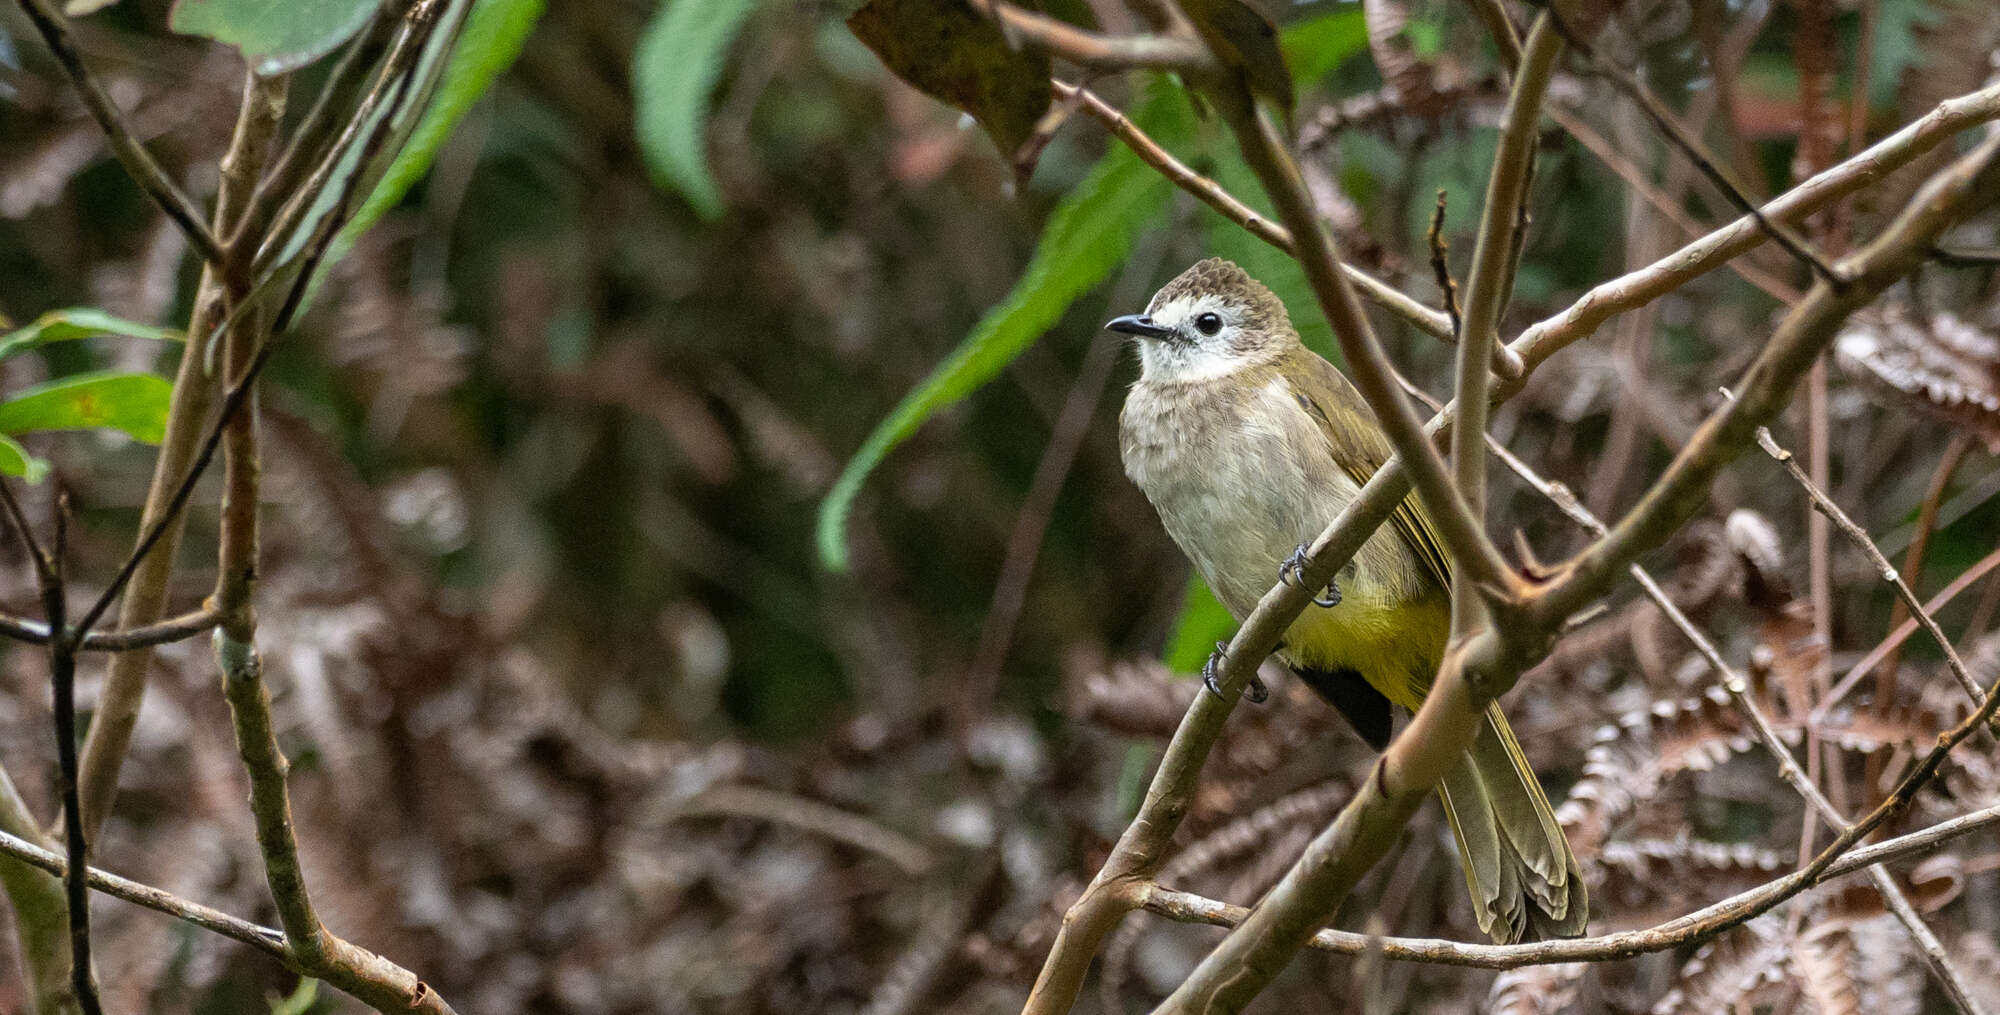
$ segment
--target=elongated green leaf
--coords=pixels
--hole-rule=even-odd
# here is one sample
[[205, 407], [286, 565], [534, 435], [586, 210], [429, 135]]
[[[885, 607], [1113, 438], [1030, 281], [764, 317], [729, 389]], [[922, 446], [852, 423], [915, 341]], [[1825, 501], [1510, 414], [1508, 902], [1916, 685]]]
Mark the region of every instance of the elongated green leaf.
[[25, 479], [31, 483], [39, 483], [47, 474], [49, 467], [48, 462], [30, 455], [21, 445], [10, 437], [0, 434], [0, 473]]
[[471, 9], [432, 102], [363, 205], [336, 240], [334, 251], [343, 252], [406, 194], [410, 187], [427, 172], [447, 137], [469, 109], [517, 59], [530, 32], [545, 9], [545, 0], [477, 0]]
[[26, 326], [0, 336], [0, 360], [32, 348], [52, 343], [106, 335], [112, 335], [162, 341], [183, 341], [185, 336], [179, 331], [126, 320], [95, 308], [80, 307], [48, 311]]
[[84, 429], [116, 429], [144, 443], [157, 444], [163, 437], [172, 385], [166, 379], [150, 373], [103, 372], [78, 375], [36, 386], [0, 405], [0, 435], [40, 431]]
[[659, 187], [682, 195], [702, 218], [711, 220], [722, 214], [723, 202], [705, 155], [705, 133], [710, 99], [731, 46], [755, 4], [755, 0], [664, 0], [641, 35], [632, 57], [637, 141], [647, 165]]
[[272, 75], [296, 69], [316, 60], [352, 37], [374, 14], [380, 0], [176, 0], [168, 21], [175, 32], [204, 36], [238, 47], [259, 74]]
[[[817, 541], [822, 562], [831, 569], [842, 570], [848, 565], [844, 529], [854, 499], [866, 477], [892, 449], [940, 409], [959, 400], [991, 378], [1057, 320], [1075, 299], [1103, 280], [1127, 256], [1138, 233], [1161, 219], [1172, 186], [1122, 147], [1110, 152], [1054, 210], [1030, 263], [1011, 293], [983, 318], [957, 350], [897, 406], [873, 432], [846, 467], [820, 508]], [[1156, 123], [1165, 116], [1189, 117], [1177, 96], [1150, 101], [1139, 122]]]

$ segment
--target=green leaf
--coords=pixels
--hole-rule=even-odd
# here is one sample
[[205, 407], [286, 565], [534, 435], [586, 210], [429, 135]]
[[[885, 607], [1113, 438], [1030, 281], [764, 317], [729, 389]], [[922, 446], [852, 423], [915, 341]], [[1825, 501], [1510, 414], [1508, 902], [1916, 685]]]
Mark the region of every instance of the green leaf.
[[1003, 157], [1011, 162], [1051, 104], [1050, 59], [1043, 50], [1027, 46], [1015, 47], [994, 21], [973, 11], [964, 0], [873, 0], [847, 20], [848, 28], [898, 76], [921, 90], [970, 114], [991, 137]]
[[1301, 87], [1309, 85], [1331, 73], [1347, 60], [1363, 52], [1367, 44], [1365, 19], [1360, 5], [1354, 5], [1288, 26], [1281, 34], [1280, 46], [1296, 84]]
[[150, 373], [103, 372], [77, 375], [37, 386], [0, 405], [0, 435], [52, 430], [115, 429], [145, 443], [158, 444], [163, 439], [172, 385], [166, 379]]
[[379, 5], [377, 0], [177, 0], [169, 17], [169, 25], [175, 32], [204, 36], [238, 47], [258, 74], [269, 75], [283, 73], [307, 65], [347, 41], [367, 23]]
[[1163, 655], [1164, 664], [1175, 673], [1197, 673], [1211, 654], [1217, 642], [1230, 640], [1237, 626], [1235, 620], [1197, 574], [1190, 578], [1181, 612]]
[[386, 211], [398, 203], [414, 183], [428, 171], [442, 145], [468, 110], [518, 57], [532, 28], [544, 11], [545, 0], [475, 0], [432, 102], [369, 196], [337, 238], [327, 263], [337, 261]]
[[49, 469], [49, 463], [31, 455], [17, 442], [10, 437], [0, 434], [0, 473], [25, 479], [31, 483], [39, 483], [46, 475]]
[[[1020, 281], [1003, 301], [987, 313], [964, 342], [878, 425], [843, 471], [819, 509], [817, 541], [822, 564], [835, 571], [845, 570], [848, 560], [844, 527], [862, 483], [886, 455], [935, 413], [969, 394], [996, 374], [1061, 317], [1074, 300], [1106, 278], [1128, 254], [1137, 235], [1162, 218], [1172, 185], [1121, 146], [1110, 152], [1057, 206]], [[1192, 114], [1175, 93], [1163, 93], [1150, 100], [1135, 118], [1159, 139], [1171, 139], [1175, 128], [1184, 128]]]
[[0, 359], [46, 344], [105, 335], [114, 335], [161, 341], [184, 341], [185, 335], [177, 330], [149, 325], [120, 318], [98, 309], [81, 307], [48, 311], [26, 326], [0, 336]]
[[713, 220], [721, 214], [724, 203], [707, 163], [704, 144], [709, 102], [732, 43], [754, 7], [756, 0], [664, 0], [641, 34], [633, 55], [633, 84], [637, 140], [643, 156], [658, 186], [682, 195], [703, 219]]

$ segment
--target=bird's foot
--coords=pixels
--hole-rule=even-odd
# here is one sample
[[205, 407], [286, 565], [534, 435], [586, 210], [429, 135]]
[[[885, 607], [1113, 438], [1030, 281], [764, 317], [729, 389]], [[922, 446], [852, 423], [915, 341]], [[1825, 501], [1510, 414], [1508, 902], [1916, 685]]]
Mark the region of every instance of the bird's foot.
[[1295, 549], [1292, 554], [1282, 561], [1279, 570], [1279, 580], [1281, 584], [1292, 585], [1301, 581], [1308, 557], [1310, 543], [1302, 542]]
[[[1226, 655], [1227, 643], [1218, 641], [1214, 652], [1206, 660], [1201, 671], [1205, 688], [1211, 693], [1221, 698], [1222, 692], [1219, 683], [1219, 671]], [[1244, 692], [1246, 698], [1253, 704], [1260, 704], [1268, 700], [1268, 691], [1256, 674], [1251, 674]]]
[[[1291, 554], [1282, 562], [1279, 569], [1279, 580], [1281, 584], [1290, 585], [1302, 583], [1310, 547], [1310, 543], [1300, 543]], [[1325, 609], [1336, 606], [1341, 602], [1342, 596], [1337, 581], [1329, 581], [1324, 592], [1314, 597], [1312, 603]]]

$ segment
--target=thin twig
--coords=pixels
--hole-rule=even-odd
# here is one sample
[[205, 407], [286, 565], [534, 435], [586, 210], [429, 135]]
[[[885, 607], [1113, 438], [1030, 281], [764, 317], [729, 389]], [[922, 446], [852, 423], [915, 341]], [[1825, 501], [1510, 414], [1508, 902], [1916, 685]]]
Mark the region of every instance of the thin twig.
[[[128, 630], [91, 632], [75, 647], [80, 651], [121, 652], [178, 642], [206, 632], [217, 624], [219, 616], [213, 609], [203, 608], [164, 621]], [[46, 644], [49, 639], [49, 627], [44, 623], [6, 614], [0, 614], [0, 636], [30, 644]], [[66, 632], [66, 637], [74, 639], [74, 632]]]
[[1217, 65], [1205, 46], [1194, 39], [1162, 34], [1111, 36], [1088, 31], [1052, 17], [996, 0], [967, 0], [972, 8], [997, 22], [1016, 39], [1096, 71], [1151, 69], [1200, 76], [1213, 72]]
[[1443, 235], [1447, 198], [1447, 190], [1441, 187], [1437, 192], [1434, 215], [1426, 235], [1435, 282], [1439, 288], [1445, 313], [1450, 322], [1450, 341], [1457, 342], [1462, 335], [1462, 322], [1457, 302], [1457, 286], [1451, 275], [1448, 260], [1448, 245]]
[[1751, 217], [1779, 246], [1811, 268], [1815, 275], [1838, 290], [1847, 281], [1793, 230], [1765, 214], [1717, 163], [1700, 140], [1679, 123], [1678, 117], [1661, 103], [1630, 70], [1604, 59], [1568, 29], [1552, 3], [1546, 9], [1559, 30], [1589, 66], [1593, 73], [1611, 82], [1615, 88], [1634, 102], [1654, 124], [1739, 211]]
[[[70, 869], [76, 873], [63, 879], [68, 929], [70, 989], [84, 1015], [101, 1015], [102, 1007], [94, 977], [87, 886], [81, 871], [88, 858], [88, 838], [82, 824], [78, 780], [75, 696], [75, 651], [67, 638], [46, 641], [51, 688], [53, 731], [57, 749], [59, 788], [65, 832], [64, 843]], [[36, 541], [10, 485], [0, 481], [0, 501], [30, 554], [40, 597], [50, 630], [63, 630], [66, 603], [65, 560], [67, 545], [67, 495], [59, 492], [55, 515], [55, 538], [53, 552], [45, 552]]]
[[[1283, 252], [1295, 255], [1291, 233], [1282, 225], [1272, 221], [1238, 199], [1219, 184], [1180, 161], [1121, 112], [1088, 89], [1058, 81], [1052, 82], [1059, 96], [1080, 96], [1083, 110], [1102, 123], [1139, 158], [1175, 184], [1245, 230]], [[1389, 284], [1345, 262], [1342, 270], [1366, 297], [1427, 334], [1450, 341], [1453, 333], [1449, 320]]]
[[47, 0], [19, 0], [21, 6], [70, 78], [89, 111], [104, 132], [112, 150], [123, 167], [180, 230], [197, 253], [209, 264], [220, 264], [223, 259], [222, 246], [204, 222], [194, 203], [178, 188], [128, 128], [116, 106], [85, 65], [63, 15]]
[[[1824, 697], [1812, 713], [1811, 722], [1822, 722], [1837, 703], [1856, 686], [1873, 668], [1918, 630], [1918, 623], [1913, 617], [1904, 621], [1866, 655], [1854, 664]], [[1995, 549], [1962, 573], [1924, 605], [1925, 611], [1934, 615], [1963, 591], [2000, 566], [2000, 549]], [[1978, 625], [1973, 625], [1971, 630], [1978, 631]]]
[[[1740, 924], [1807, 889], [1876, 865], [1928, 852], [1958, 837], [2000, 825], [2000, 805], [1976, 811], [1908, 834], [1854, 850], [1809, 880], [1795, 873], [1653, 927], [1598, 936], [1510, 945], [1471, 944], [1446, 940], [1379, 937], [1337, 930], [1320, 930], [1309, 940], [1312, 947], [1335, 954], [1359, 955], [1371, 947], [1380, 947], [1391, 960], [1488, 969], [1503, 969], [1555, 963], [1612, 961], [1694, 945]], [[1178, 921], [1226, 927], [1240, 926], [1249, 909], [1155, 885], [1147, 885], [1140, 904], [1149, 911]]]
[[934, 866], [933, 851], [921, 843], [866, 817], [798, 796], [747, 785], [726, 785], [707, 790], [678, 807], [675, 817], [718, 816], [741, 816], [791, 826], [874, 853], [912, 876], [923, 875]]
[[[1640, 269], [1592, 287], [1562, 311], [1528, 328], [1509, 345], [1531, 369], [1570, 344], [1585, 338], [1611, 317], [1658, 300], [1770, 239], [1753, 216], [1744, 216]], [[1885, 177], [1965, 130], [2000, 117], [2000, 83], [1946, 101], [1863, 152], [1817, 175], [1766, 203], [1757, 211], [1764, 219], [1791, 223]]]
[[[290, 965], [292, 961], [280, 931], [245, 921], [209, 907], [182, 898], [164, 890], [89, 867], [86, 874], [89, 887], [101, 893], [175, 918], [247, 945]], [[20, 862], [60, 878], [66, 878], [70, 868], [63, 856], [7, 832], [0, 831], [0, 852]]]
[[[1953, 435], [1933, 472], [1932, 478], [1920, 506], [1912, 539], [1906, 550], [1900, 572], [1902, 583], [1912, 588], [1919, 580], [1930, 540], [1936, 526], [1939, 511], [1951, 481], [1972, 447], [1972, 438], [1963, 431]], [[1893, 649], [1883, 663], [1878, 673], [1877, 708], [1887, 708], [1892, 701], [1900, 659], [1900, 649]], [[1899, 598], [1891, 612], [1888, 625], [1893, 631], [1911, 617], [1908, 604]]]
[[[1548, 109], [1550, 117], [1657, 212], [1690, 237], [1700, 237], [1708, 234], [1679, 203], [1671, 199], [1648, 179], [1606, 139], [1577, 116], [1556, 103], [1551, 103]], [[1727, 267], [1744, 280], [1786, 306], [1797, 302], [1803, 295], [1800, 290], [1741, 258], [1727, 261]]]
[[1756, 432], [1756, 440], [1766, 453], [1782, 464], [1805, 491], [1816, 509], [1823, 514], [1864, 553], [1882, 580], [1891, 584], [1906, 607], [1913, 611], [1914, 618], [1943, 650], [1948, 668], [1977, 707], [1983, 703], [1984, 693], [1970, 673], [1952, 643], [1895, 568], [1874, 544], [1873, 540], [1808, 477], [1789, 451], [1777, 445], [1766, 428], [1759, 426]]

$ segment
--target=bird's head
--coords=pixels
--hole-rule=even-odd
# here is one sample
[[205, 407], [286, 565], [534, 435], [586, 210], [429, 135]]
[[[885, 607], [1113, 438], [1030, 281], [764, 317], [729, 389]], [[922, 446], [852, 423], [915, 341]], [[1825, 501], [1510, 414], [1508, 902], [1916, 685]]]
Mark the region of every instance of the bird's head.
[[1151, 300], [1145, 313], [1117, 318], [1105, 325], [1108, 329], [1137, 337], [1144, 379], [1164, 383], [1204, 381], [1277, 359], [1299, 342], [1281, 300], [1233, 262], [1213, 257], [1196, 263], [1165, 285]]

